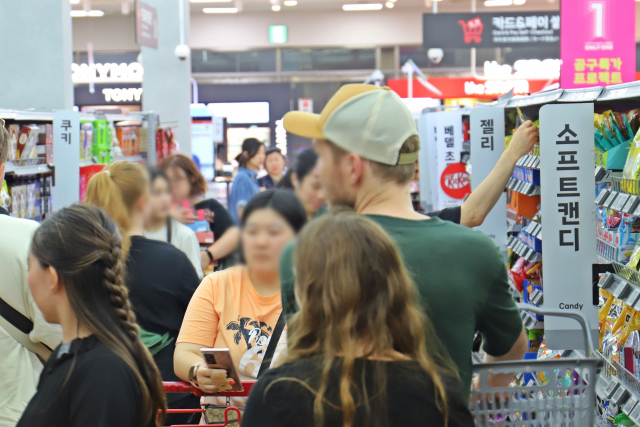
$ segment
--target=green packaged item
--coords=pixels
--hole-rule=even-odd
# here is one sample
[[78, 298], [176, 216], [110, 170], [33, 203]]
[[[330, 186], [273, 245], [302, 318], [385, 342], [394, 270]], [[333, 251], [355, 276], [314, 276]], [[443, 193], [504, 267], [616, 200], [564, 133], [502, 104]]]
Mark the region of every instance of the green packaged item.
[[635, 270], [638, 270], [638, 265], [640, 261], [640, 246], [636, 245], [634, 249], [627, 264], [627, 267], [629, 267]]
[[622, 178], [636, 179], [640, 178], [640, 132], [637, 132], [631, 144], [625, 165], [623, 169]]
[[628, 426], [635, 426], [635, 424], [627, 415], [622, 412], [620, 412], [616, 417], [614, 423], [615, 425]]

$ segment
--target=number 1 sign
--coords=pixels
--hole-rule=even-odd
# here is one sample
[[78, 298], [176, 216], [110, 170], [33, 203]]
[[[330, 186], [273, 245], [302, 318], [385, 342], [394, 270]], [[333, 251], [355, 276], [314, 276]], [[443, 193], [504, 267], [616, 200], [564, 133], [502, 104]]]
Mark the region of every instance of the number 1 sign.
[[635, 0], [562, 0], [561, 5], [561, 87], [565, 89], [609, 85], [635, 81]]

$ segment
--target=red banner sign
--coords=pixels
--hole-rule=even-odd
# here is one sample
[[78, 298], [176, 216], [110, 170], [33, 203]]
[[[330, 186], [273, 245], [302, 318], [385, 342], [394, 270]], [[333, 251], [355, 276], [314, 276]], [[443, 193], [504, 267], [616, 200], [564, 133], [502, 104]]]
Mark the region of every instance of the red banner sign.
[[[480, 80], [469, 77], [455, 77], [451, 78], [443, 77], [436, 77], [427, 79], [427, 86], [423, 85], [418, 79], [414, 79], [413, 86], [413, 97], [428, 97], [440, 99], [451, 98], [497, 98], [513, 89], [515, 95], [524, 95], [537, 92], [552, 84], [557, 83], [557, 80], [526, 80], [522, 79], [508, 80]], [[386, 84], [401, 97], [408, 98], [408, 79], [389, 79]]]

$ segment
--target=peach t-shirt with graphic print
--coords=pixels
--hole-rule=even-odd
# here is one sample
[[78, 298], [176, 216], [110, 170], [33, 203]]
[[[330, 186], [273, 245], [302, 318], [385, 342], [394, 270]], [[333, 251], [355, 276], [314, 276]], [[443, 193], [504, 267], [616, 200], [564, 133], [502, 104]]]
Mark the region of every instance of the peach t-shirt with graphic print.
[[[266, 297], [257, 293], [250, 281], [246, 267], [233, 267], [205, 277], [191, 299], [183, 321], [177, 342], [197, 344], [204, 347], [229, 348], [234, 363], [242, 380], [252, 380], [256, 379], [265, 352], [282, 309], [280, 291], [276, 294]], [[272, 363], [276, 363], [278, 357], [286, 347], [286, 330], [282, 335], [275, 352]]]

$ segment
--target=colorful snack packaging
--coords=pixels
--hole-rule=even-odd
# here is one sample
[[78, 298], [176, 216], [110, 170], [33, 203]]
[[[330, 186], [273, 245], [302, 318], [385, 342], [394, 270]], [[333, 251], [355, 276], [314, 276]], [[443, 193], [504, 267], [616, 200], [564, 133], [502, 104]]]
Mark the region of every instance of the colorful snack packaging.
[[637, 132], [631, 144], [628, 155], [627, 160], [623, 169], [622, 177], [625, 178], [636, 179], [640, 177], [640, 132]]
[[599, 317], [600, 336], [599, 339], [601, 346], [605, 330], [605, 327], [607, 316], [611, 308], [614, 298], [612, 294], [606, 290], [599, 288], [600, 296], [599, 313], [598, 317]]
[[[640, 261], [640, 246], [636, 245], [632, 253], [629, 261], [627, 264], [627, 266], [635, 270], [638, 270], [638, 266]], [[624, 278], [628, 279], [631, 277], [626, 277]]]
[[618, 342], [621, 344], [626, 344], [631, 334], [634, 332], [640, 331], [640, 315], [637, 311], [633, 310], [629, 321], [627, 321], [623, 329], [618, 337]]
[[621, 213], [611, 209], [607, 209], [607, 228], [612, 229], [618, 228], [622, 220], [622, 215]]
[[636, 109], [629, 111], [625, 114], [628, 122], [632, 130], [633, 134], [635, 134], [640, 126], [640, 110]]

